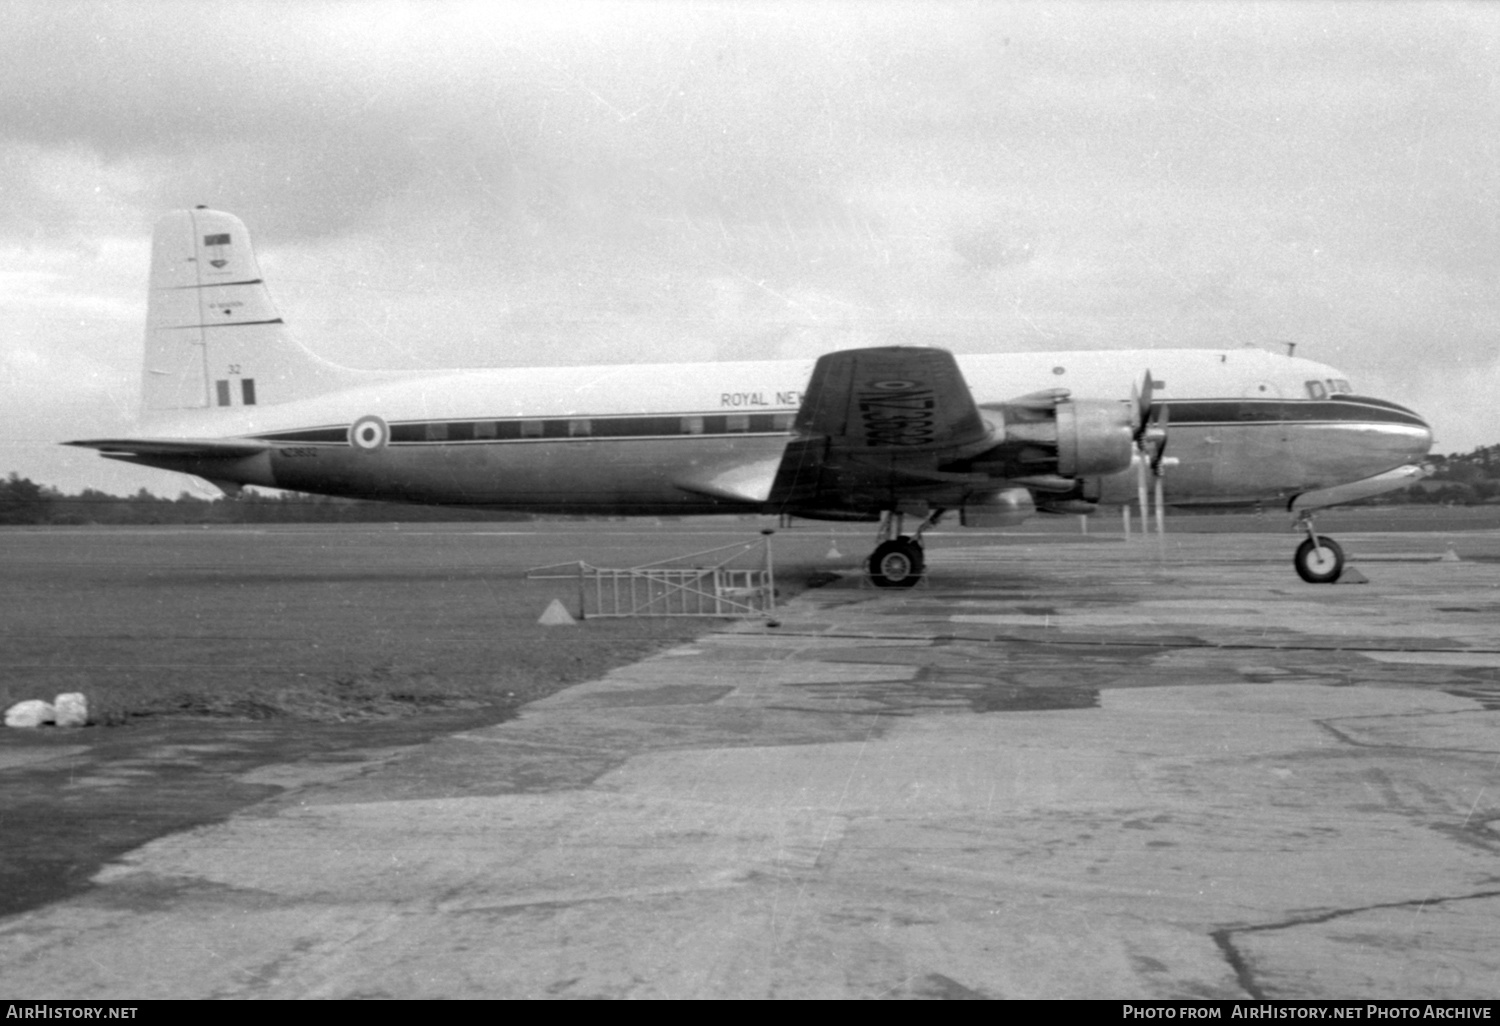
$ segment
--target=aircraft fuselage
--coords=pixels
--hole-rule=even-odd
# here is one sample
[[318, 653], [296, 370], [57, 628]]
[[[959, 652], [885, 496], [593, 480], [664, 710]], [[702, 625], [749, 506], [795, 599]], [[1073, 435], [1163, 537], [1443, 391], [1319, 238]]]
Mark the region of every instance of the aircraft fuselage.
[[[236, 437], [270, 441], [265, 451], [246, 456], [132, 455], [131, 461], [230, 482], [341, 496], [534, 511], [650, 515], [749, 511], [755, 504], [698, 487], [719, 469], [779, 460], [814, 363], [805, 361], [476, 370], [384, 378], [359, 387], [283, 404], [180, 411], [146, 426], [152, 437]], [[1425, 456], [1431, 432], [1417, 415], [1395, 404], [1354, 395], [1339, 371], [1312, 361], [1245, 349], [1117, 351], [960, 356], [957, 363], [981, 408], [1046, 388], [1067, 388], [1077, 397], [1126, 399], [1148, 369], [1156, 382], [1154, 401], [1168, 408], [1173, 466], [1165, 481], [1167, 502], [1177, 505], [1276, 502], [1296, 494], [1378, 474]], [[1125, 471], [1094, 482], [1103, 501], [1126, 501], [1135, 494], [1136, 477]], [[951, 503], [962, 486], [933, 486], [933, 504]]]

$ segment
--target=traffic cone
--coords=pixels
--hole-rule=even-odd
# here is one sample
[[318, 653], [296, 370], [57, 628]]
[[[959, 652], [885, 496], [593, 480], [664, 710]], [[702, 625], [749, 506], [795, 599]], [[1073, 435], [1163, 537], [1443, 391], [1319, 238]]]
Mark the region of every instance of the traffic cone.
[[555, 626], [576, 625], [576, 620], [568, 611], [559, 600], [554, 599], [546, 608], [537, 622], [545, 626]]

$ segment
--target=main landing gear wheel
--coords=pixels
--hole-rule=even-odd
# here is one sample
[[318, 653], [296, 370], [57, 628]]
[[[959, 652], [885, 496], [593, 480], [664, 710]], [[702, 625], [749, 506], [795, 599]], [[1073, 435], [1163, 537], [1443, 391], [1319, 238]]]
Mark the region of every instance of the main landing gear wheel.
[[922, 546], [906, 536], [880, 544], [871, 555], [869, 563], [871, 581], [878, 587], [912, 587], [920, 580], [925, 566]]
[[1340, 576], [1344, 567], [1345, 558], [1341, 547], [1329, 537], [1317, 536], [1316, 545], [1312, 538], [1305, 539], [1295, 552], [1294, 563], [1297, 573], [1304, 581], [1315, 584], [1336, 582]]

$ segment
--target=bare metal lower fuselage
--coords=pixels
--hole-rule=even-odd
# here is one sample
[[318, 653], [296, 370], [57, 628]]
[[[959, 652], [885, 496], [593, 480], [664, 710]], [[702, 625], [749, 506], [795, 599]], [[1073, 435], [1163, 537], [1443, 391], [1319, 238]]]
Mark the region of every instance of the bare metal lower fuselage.
[[[787, 432], [633, 437], [581, 437], [397, 441], [368, 452], [344, 442], [308, 441], [293, 430], [267, 433], [274, 444], [254, 455], [231, 458], [131, 456], [132, 461], [220, 481], [347, 497], [525, 511], [615, 515], [673, 515], [778, 511], [685, 489], [683, 483], [716, 466], [778, 460], [788, 441]], [[1376, 475], [1425, 455], [1430, 438], [1421, 423], [1392, 414], [1364, 420], [1356, 403], [1346, 405], [1339, 420], [1316, 419], [1313, 401], [1280, 400], [1274, 413], [1253, 410], [1262, 401], [1226, 404], [1221, 420], [1203, 424], [1172, 422], [1170, 452], [1177, 462], [1165, 479], [1166, 500], [1173, 505], [1223, 505], [1285, 502], [1302, 493]], [[1096, 492], [1103, 502], [1127, 502], [1135, 495], [1136, 475], [1126, 472], [1099, 479]], [[799, 514], [873, 520], [876, 510], [791, 510]], [[959, 505], [962, 497], [935, 487], [927, 498], [935, 505]]]

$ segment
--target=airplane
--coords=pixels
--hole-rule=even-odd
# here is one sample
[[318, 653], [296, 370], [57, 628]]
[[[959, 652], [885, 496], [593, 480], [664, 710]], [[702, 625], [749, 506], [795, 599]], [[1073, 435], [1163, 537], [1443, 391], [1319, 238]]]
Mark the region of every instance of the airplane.
[[813, 360], [413, 371], [347, 369], [324, 360], [294, 339], [272, 302], [243, 222], [231, 213], [200, 207], [165, 215], [153, 235], [139, 437], [69, 441], [116, 460], [198, 476], [235, 495], [245, 485], [354, 498], [537, 512], [607, 515], [777, 514], [817, 520], [879, 522], [867, 574], [876, 587], [911, 587], [925, 574], [923, 534], [951, 512], [964, 527], [1005, 527], [1036, 513], [1086, 513], [1141, 496], [1154, 481], [1159, 507], [1286, 505], [1307, 535], [1294, 555], [1295, 570], [1308, 583], [1336, 582], [1346, 562], [1340, 546], [1313, 528], [1314, 511], [1410, 485], [1432, 443], [1430, 427], [1410, 408], [1356, 393], [1344, 373], [1319, 362], [1256, 349], [1175, 349], [955, 355], [940, 348], [894, 345], [835, 351]]

